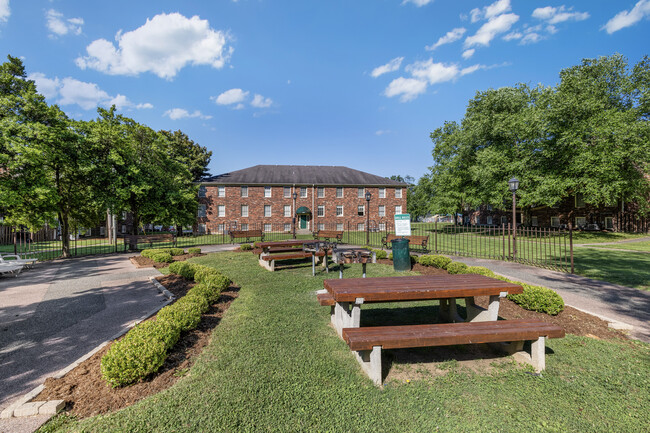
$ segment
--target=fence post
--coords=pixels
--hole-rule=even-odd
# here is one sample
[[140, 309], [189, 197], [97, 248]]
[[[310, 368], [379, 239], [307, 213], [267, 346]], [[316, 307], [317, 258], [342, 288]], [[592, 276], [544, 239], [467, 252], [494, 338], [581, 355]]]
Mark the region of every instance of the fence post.
[[437, 218], [434, 222], [434, 250], [437, 254], [438, 249], [437, 246], [437, 236], [438, 232], [437, 227]]
[[574, 271], [574, 265], [573, 246], [572, 226], [572, 225], [569, 221], [569, 234], [570, 252], [571, 272], [573, 275]]

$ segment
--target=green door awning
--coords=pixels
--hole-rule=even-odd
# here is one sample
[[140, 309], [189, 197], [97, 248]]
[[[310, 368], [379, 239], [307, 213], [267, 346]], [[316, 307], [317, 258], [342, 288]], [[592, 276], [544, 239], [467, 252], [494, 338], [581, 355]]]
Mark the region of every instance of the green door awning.
[[305, 214], [311, 214], [311, 212], [308, 207], [302, 206], [296, 210], [296, 215]]

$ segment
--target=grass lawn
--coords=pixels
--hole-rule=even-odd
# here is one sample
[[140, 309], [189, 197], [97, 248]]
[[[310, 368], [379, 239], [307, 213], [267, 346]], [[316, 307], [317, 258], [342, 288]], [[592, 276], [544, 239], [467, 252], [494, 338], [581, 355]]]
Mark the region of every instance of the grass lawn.
[[607, 232], [590, 232], [582, 231], [584, 232], [574, 231], [573, 236], [574, 244], [592, 243], [613, 242], [624, 240], [648, 237], [648, 234], [638, 233], [629, 233]]
[[587, 277], [619, 284], [644, 290], [650, 290], [650, 254], [646, 254], [602, 249], [576, 247], [574, 250], [575, 273]]
[[617, 244], [605, 245], [594, 245], [593, 247], [609, 249], [621, 249], [638, 251], [645, 252], [650, 252], [650, 241], [640, 241], [636, 242], [629, 242]]
[[[390, 383], [382, 390], [375, 387], [363, 373], [347, 346], [329, 325], [329, 308], [318, 306], [314, 291], [322, 288], [323, 272], [312, 279], [310, 264], [271, 273], [260, 268], [255, 256], [249, 253], [218, 253], [191, 260], [217, 268], [241, 286], [240, 294], [214, 332], [212, 340], [189, 373], [170, 389], [117, 413], [65, 424], [59, 430], [104, 432], [199, 431], [230, 432], [417, 432], [443, 431], [464, 432], [513, 432], [532, 431], [619, 432], [648, 431], [650, 427], [650, 345], [633, 342], [610, 342], [572, 336], [547, 342], [547, 370], [540, 378], [528, 374], [531, 370], [509, 362], [501, 363], [489, 373], [478, 374], [460, 367], [453, 361], [446, 363], [447, 375]], [[370, 276], [392, 275], [392, 268], [384, 265], [371, 265], [368, 270]], [[415, 314], [428, 315], [437, 303], [420, 303]], [[404, 309], [405, 305], [375, 304], [363, 309]], [[360, 264], [346, 271], [345, 277], [360, 276]], [[337, 278], [337, 272], [330, 272], [326, 277]], [[394, 362], [392, 368], [408, 368]], [[413, 314], [406, 313], [407, 320], [414, 320]]]

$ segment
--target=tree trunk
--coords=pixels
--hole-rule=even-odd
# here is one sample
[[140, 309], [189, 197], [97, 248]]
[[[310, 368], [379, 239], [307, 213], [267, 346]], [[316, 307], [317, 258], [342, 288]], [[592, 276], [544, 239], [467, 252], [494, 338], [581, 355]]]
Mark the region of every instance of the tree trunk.
[[70, 250], [69, 227], [68, 215], [59, 211], [59, 215], [58, 215], [61, 226], [62, 255], [63, 258], [68, 258], [72, 257]]

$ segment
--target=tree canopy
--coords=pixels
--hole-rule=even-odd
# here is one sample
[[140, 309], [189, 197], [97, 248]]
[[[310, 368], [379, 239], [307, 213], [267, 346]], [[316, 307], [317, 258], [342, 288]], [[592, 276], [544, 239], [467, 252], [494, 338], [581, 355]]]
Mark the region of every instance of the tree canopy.
[[430, 134], [434, 145], [430, 181], [423, 181], [433, 196], [428, 204], [431, 211], [453, 213], [461, 210], [466, 206], [475, 207], [481, 204], [489, 204], [501, 209], [510, 195], [506, 180], [515, 175], [521, 182], [518, 203], [525, 207], [545, 205], [553, 206], [565, 198], [580, 193], [587, 204], [602, 206], [620, 199], [637, 202], [642, 212], [650, 211], [650, 62], [647, 57], [630, 69], [624, 56], [618, 55], [584, 60], [580, 64], [561, 71], [559, 84], [555, 87], [531, 86], [525, 84], [477, 92], [460, 123], [447, 122]]

